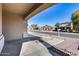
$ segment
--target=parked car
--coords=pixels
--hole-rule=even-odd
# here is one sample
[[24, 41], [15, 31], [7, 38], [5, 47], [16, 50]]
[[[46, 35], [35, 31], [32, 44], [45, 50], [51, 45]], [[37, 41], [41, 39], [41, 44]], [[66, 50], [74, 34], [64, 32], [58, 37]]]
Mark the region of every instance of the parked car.
[[67, 30], [62, 30], [61, 28], [60, 32], [67, 32]]

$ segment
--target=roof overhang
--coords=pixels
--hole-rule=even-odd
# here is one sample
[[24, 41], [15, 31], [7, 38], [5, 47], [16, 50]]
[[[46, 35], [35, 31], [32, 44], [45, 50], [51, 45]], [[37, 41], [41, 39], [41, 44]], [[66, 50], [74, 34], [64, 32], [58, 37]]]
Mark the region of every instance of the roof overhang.
[[22, 20], [27, 20], [38, 13], [51, 6], [55, 4], [56, 3], [3, 3], [2, 8], [3, 13], [6, 12], [15, 14], [20, 16], [24, 19]]
[[55, 5], [55, 3], [45, 3], [43, 4], [34, 10], [28, 15], [25, 17], [25, 20], [27, 20], [31, 18], [33, 16], [40, 12], [53, 5]]

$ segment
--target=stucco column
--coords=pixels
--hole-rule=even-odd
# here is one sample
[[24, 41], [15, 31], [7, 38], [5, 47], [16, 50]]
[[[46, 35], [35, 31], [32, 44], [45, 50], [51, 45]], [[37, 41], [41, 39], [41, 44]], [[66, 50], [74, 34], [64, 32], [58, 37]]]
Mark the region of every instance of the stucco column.
[[20, 15], [12, 13], [6, 12], [4, 11], [2, 15], [3, 15], [3, 23], [2, 21], [3, 29], [3, 33], [5, 37], [5, 40], [11, 40], [22, 39], [23, 34], [27, 29], [27, 27], [25, 23], [24, 24], [24, 20]]

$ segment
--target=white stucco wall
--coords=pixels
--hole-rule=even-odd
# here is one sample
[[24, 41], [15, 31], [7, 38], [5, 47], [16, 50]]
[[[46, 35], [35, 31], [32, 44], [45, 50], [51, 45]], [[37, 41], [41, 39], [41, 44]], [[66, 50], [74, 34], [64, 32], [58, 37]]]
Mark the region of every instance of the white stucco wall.
[[4, 46], [4, 37], [3, 34], [0, 38], [0, 54]]

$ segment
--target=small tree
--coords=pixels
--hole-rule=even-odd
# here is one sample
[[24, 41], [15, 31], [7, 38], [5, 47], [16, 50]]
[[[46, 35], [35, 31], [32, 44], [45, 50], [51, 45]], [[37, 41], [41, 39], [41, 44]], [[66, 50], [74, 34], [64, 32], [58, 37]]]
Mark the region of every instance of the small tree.
[[56, 32], [59, 27], [59, 23], [56, 23], [55, 26], [56, 27], [55, 30], [56, 30]]
[[32, 30], [38, 30], [39, 28], [37, 24], [33, 24], [30, 26], [34, 29]]
[[58, 29], [59, 27], [59, 23], [56, 23], [55, 25]]
[[72, 19], [73, 29], [77, 32], [79, 32], [79, 10], [77, 11], [76, 12], [72, 14], [71, 21]]

